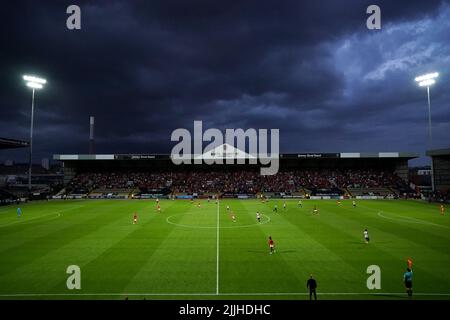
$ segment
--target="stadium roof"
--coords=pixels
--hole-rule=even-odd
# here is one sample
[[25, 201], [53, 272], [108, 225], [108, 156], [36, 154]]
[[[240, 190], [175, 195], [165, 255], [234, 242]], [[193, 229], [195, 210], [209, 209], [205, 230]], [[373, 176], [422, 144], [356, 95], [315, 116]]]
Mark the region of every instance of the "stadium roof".
[[0, 149], [5, 149], [22, 148], [27, 147], [29, 146], [29, 142], [20, 140], [10, 139], [4, 138], [0, 138]]
[[430, 150], [426, 152], [426, 155], [431, 156], [449, 156], [450, 154], [450, 148], [446, 148], [448, 149], [440, 149]]
[[[379, 152], [381, 153], [297, 153], [281, 154], [279, 155], [280, 159], [330, 159], [334, 158], [349, 159], [359, 159], [357, 158], [366, 159], [370, 158], [389, 159], [401, 158], [404, 159], [411, 159], [419, 157], [419, 154], [413, 153], [385, 152], [387, 153]], [[54, 155], [52, 159], [57, 160], [66, 161], [89, 160], [158, 160], [171, 159], [171, 154], [94, 154], [65, 154], [63, 155]], [[233, 158], [236, 159], [242, 158], [238, 156]], [[231, 158], [229, 157], [221, 157], [224, 159]], [[193, 154], [192, 159], [196, 158]]]
[[[413, 153], [387, 152], [368, 153], [351, 152], [353, 153], [299, 153], [279, 154], [279, 159], [309, 159], [332, 158], [344, 158], [348, 159], [369, 158], [396, 158], [411, 159], [416, 158], [420, 155]], [[170, 159], [173, 157], [169, 154], [79, 154], [66, 154], [64, 155], [54, 155], [52, 159], [57, 160], [68, 161], [75, 160], [135, 160]], [[217, 159], [257, 159], [257, 154], [250, 154], [235, 147], [229, 144], [225, 143], [201, 154], [184, 155], [183, 158], [198, 159], [206, 160]], [[269, 155], [265, 158], [274, 158], [274, 155]]]

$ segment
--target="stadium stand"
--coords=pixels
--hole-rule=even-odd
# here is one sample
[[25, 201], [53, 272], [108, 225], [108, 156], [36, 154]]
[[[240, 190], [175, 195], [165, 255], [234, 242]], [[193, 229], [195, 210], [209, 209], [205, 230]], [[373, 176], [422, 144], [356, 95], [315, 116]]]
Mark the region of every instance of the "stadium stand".
[[16, 202], [17, 201], [17, 197], [14, 195], [4, 190], [1, 190], [0, 188], [0, 205], [4, 205]]
[[411, 191], [408, 185], [408, 160], [417, 156], [413, 154], [387, 153], [361, 154], [363, 153], [338, 154], [280, 154], [280, 171], [275, 175], [264, 176], [260, 174], [260, 166], [247, 164], [221, 165], [174, 165], [169, 155], [55, 155], [53, 159], [64, 162], [64, 175], [65, 187], [64, 192], [60, 192], [58, 197], [80, 198], [84, 197], [95, 198], [145, 198], [172, 195], [178, 197], [205, 197], [219, 193], [224, 197], [253, 197], [263, 194], [267, 197], [320, 197], [324, 198], [347, 197], [395, 197], [403, 193], [399, 190]]
[[[53, 195], [62, 189], [63, 185], [63, 175], [60, 171], [61, 167], [57, 165], [50, 168], [46, 169], [39, 165], [33, 165], [32, 186], [32, 198], [37, 199], [44, 199], [49, 195]], [[15, 164], [11, 165], [0, 165], [0, 187], [6, 192], [13, 195], [17, 198], [22, 198], [29, 197], [28, 184], [28, 164]]]
[[[47, 169], [40, 165], [33, 164], [31, 182], [32, 182], [31, 195], [28, 189], [28, 181], [29, 163], [0, 165], [0, 187], [2, 190], [2, 194], [0, 197], [4, 202], [8, 199], [12, 200], [29, 198], [34, 199], [44, 199], [60, 190], [63, 185], [63, 176], [60, 165], [54, 165]], [[28, 141], [14, 139], [0, 138], [0, 150], [26, 148], [30, 146]]]
[[406, 183], [394, 173], [390, 173], [386, 171], [365, 171], [357, 170], [337, 171], [327, 170], [321, 171], [311, 170], [282, 171], [273, 176], [261, 176], [257, 170], [229, 170], [227, 171], [183, 171], [175, 172], [171, 171], [147, 172], [128, 172], [82, 173], [77, 175], [71, 180], [66, 188], [66, 194], [73, 197], [108, 198], [127, 198], [132, 195], [158, 193], [168, 193], [188, 195], [197, 194], [258, 194], [262, 193], [271, 196], [282, 193], [298, 196], [305, 194], [301, 191], [307, 188], [309, 195], [326, 196], [342, 196], [345, 188], [351, 196], [384, 196], [393, 195], [397, 193], [391, 188], [406, 187]]
[[0, 150], [3, 149], [9, 149], [24, 148], [29, 146], [29, 142], [26, 141], [13, 139], [3, 138], [0, 137]]
[[431, 150], [427, 151], [427, 155], [431, 157], [432, 161], [433, 181], [433, 189], [440, 193], [444, 195], [450, 193], [450, 149], [439, 149], [435, 150]]

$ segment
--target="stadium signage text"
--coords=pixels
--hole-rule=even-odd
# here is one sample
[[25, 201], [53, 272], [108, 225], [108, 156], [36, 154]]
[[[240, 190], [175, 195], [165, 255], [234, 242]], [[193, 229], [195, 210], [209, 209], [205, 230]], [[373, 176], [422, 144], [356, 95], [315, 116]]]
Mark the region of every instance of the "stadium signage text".
[[320, 154], [300, 154], [299, 153], [298, 158], [320, 158], [323, 156]]
[[[213, 128], [207, 129], [204, 133], [202, 121], [194, 121], [193, 146], [193, 154], [192, 151], [192, 136], [190, 131], [183, 128], [179, 128], [173, 131], [171, 137], [171, 141], [177, 141], [171, 152], [171, 157], [172, 161], [175, 165], [186, 164], [201, 164], [205, 163], [209, 165], [216, 164], [227, 164], [246, 164], [247, 159], [249, 164], [254, 165], [259, 163], [265, 167], [260, 168], [261, 175], [274, 175], [278, 172], [279, 166], [279, 129], [270, 129], [270, 145], [268, 143], [268, 129], [257, 129], [250, 128], [245, 131], [241, 128], [237, 129], [226, 129], [224, 134], [219, 129]], [[212, 142], [206, 146], [203, 150], [203, 142]], [[249, 149], [246, 153], [246, 142], [248, 142]], [[238, 144], [235, 148], [235, 140]], [[270, 147], [270, 155], [268, 152]]]

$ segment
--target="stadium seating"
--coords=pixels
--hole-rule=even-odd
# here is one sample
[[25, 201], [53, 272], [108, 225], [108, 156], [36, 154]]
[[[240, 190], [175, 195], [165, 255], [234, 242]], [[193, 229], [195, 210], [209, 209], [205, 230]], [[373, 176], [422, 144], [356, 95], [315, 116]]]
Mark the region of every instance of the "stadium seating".
[[262, 193], [275, 196], [281, 193], [291, 196], [309, 195], [354, 196], [382, 196], [395, 195], [397, 189], [408, 188], [405, 182], [394, 173], [382, 170], [322, 170], [312, 169], [280, 171], [277, 175], [269, 176], [261, 176], [258, 170], [237, 170], [207, 171], [163, 171], [141, 172], [125, 172], [81, 173], [75, 176], [66, 188], [68, 195], [87, 195], [91, 198], [126, 198], [135, 195], [144, 194], [169, 193], [185, 195], [195, 194], [204, 195], [217, 193], [230, 194], [258, 194]]
[[4, 190], [1, 190], [0, 188], [0, 205], [3, 205], [12, 203], [16, 201], [17, 199], [18, 198], [14, 195]]
[[389, 188], [385, 187], [373, 187], [369, 188], [349, 188], [347, 189], [352, 196], [381, 196], [386, 197], [392, 195], [392, 196], [396, 196], [396, 192]]
[[109, 189], [102, 188], [94, 190], [90, 193], [89, 194], [89, 198], [110, 198], [121, 199], [125, 199], [129, 198], [132, 193], [133, 189], [129, 188], [125, 188]]

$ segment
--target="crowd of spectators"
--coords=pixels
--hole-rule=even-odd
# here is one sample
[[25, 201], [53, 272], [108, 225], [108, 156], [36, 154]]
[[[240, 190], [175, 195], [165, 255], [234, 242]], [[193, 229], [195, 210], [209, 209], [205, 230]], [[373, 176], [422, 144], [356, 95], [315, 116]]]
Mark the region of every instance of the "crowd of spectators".
[[446, 191], [439, 191], [429, 192], [425, 193], [425, 199], [426, 197], [429, 201], [438, 202], [443, 202], [450, 203], [450, 189]]
[[82, 173], [77, 175], [68, 185], [68, 190], [83, 190], [87, 192], [95, 190], [139, 189], [142, 191], [169, 188], [172, 192], [189, 194], [196, 193], [213, 193], [217, 192], [238, 194], [243, 193], [276, 192], [298, 192], [301, 188], [311, 189], [321, 189], [366, 188], [388, 187], [399, 188], [405, 187], [406, 183], [402, 179], [392, 172], [381, 170], [320, 170], [316, 169], [306, 170], [294, 170], [280, 171], [277, 175], [267, 176], [261, 176], [259, 170], [248, 169], [250, 170], [196, 171], [169, 171], [135, 172]]

